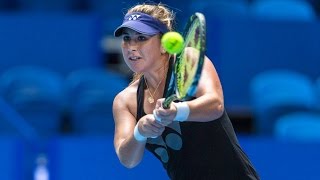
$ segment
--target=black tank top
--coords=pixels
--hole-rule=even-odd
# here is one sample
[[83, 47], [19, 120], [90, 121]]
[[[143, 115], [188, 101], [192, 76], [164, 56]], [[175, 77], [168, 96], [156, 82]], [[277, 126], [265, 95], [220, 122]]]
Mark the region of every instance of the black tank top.
[[[239, 144], [232, 125], [226, 111], [224, 111], [223, 115], [218, 119], [207, 122], [174, 122], [165, 128], [165, 130], [162, 135], [157, 138], [148, 138], [146, 148], [158, 158], [162, 163], [167, 172], [169, 177], [174, 180], [240, 180], [255, 180], [259, 178], [254, 168], [246, 155], [241, 148]], [[143, 77], [140, 80], [137, 92], [137, 101], [138, 106], [137, 113], [137, 122], [142, 116], [146, 115], [143, 108], [145, 83]], [[171, 90], [167, 90], [169, 83], [173, 83], [172, 62], [170, 62], [171, 65], [168, 71], [164, 95], [172, 93]]]

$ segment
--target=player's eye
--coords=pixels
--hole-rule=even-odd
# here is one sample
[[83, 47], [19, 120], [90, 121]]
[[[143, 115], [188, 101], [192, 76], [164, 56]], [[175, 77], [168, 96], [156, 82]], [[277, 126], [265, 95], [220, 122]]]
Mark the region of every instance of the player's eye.
[[149, 39], [148, 37], [140, 35], [140, 36], [137, 37], [137, 40], [140, 41], [145, 41]]
[[125, 42], [129, 42], [131, 40], [130, 36], [125, 35], [124, 37], [123, 35], [123, 41]]

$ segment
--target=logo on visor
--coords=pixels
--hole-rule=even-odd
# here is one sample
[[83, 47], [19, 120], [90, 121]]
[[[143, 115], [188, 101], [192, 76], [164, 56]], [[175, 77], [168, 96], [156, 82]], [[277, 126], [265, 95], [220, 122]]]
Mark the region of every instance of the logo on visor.
[[128, 20], [137, 20], [141, 15], [138, 14], [134, 14], [130, 16]]

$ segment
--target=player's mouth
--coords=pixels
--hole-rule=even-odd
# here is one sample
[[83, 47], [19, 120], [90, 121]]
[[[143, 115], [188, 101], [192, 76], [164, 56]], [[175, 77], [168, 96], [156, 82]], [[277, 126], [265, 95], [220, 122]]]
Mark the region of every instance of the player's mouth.
[[136, 61], [140, 59], [141, 59], [141, 57], [135, 56], [130, 56], [128, 59], [132, 61]]

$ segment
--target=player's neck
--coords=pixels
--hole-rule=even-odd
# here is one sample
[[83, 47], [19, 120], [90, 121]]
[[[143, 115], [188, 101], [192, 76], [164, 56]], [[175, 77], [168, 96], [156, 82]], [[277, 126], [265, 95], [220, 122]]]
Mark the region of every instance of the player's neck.
[[146, 73], [145, 72], [144, 77], [146, 80], [150, 89], [155, 89], [158, 85], [159, 87], [159, 81], [161, 86], [162, 83], [160, 82], [164, 81], [165, 78], [167, 74], [168, 68], [168, 64], [166, 61], [161, 67], [154, 71], [150, 73]]

